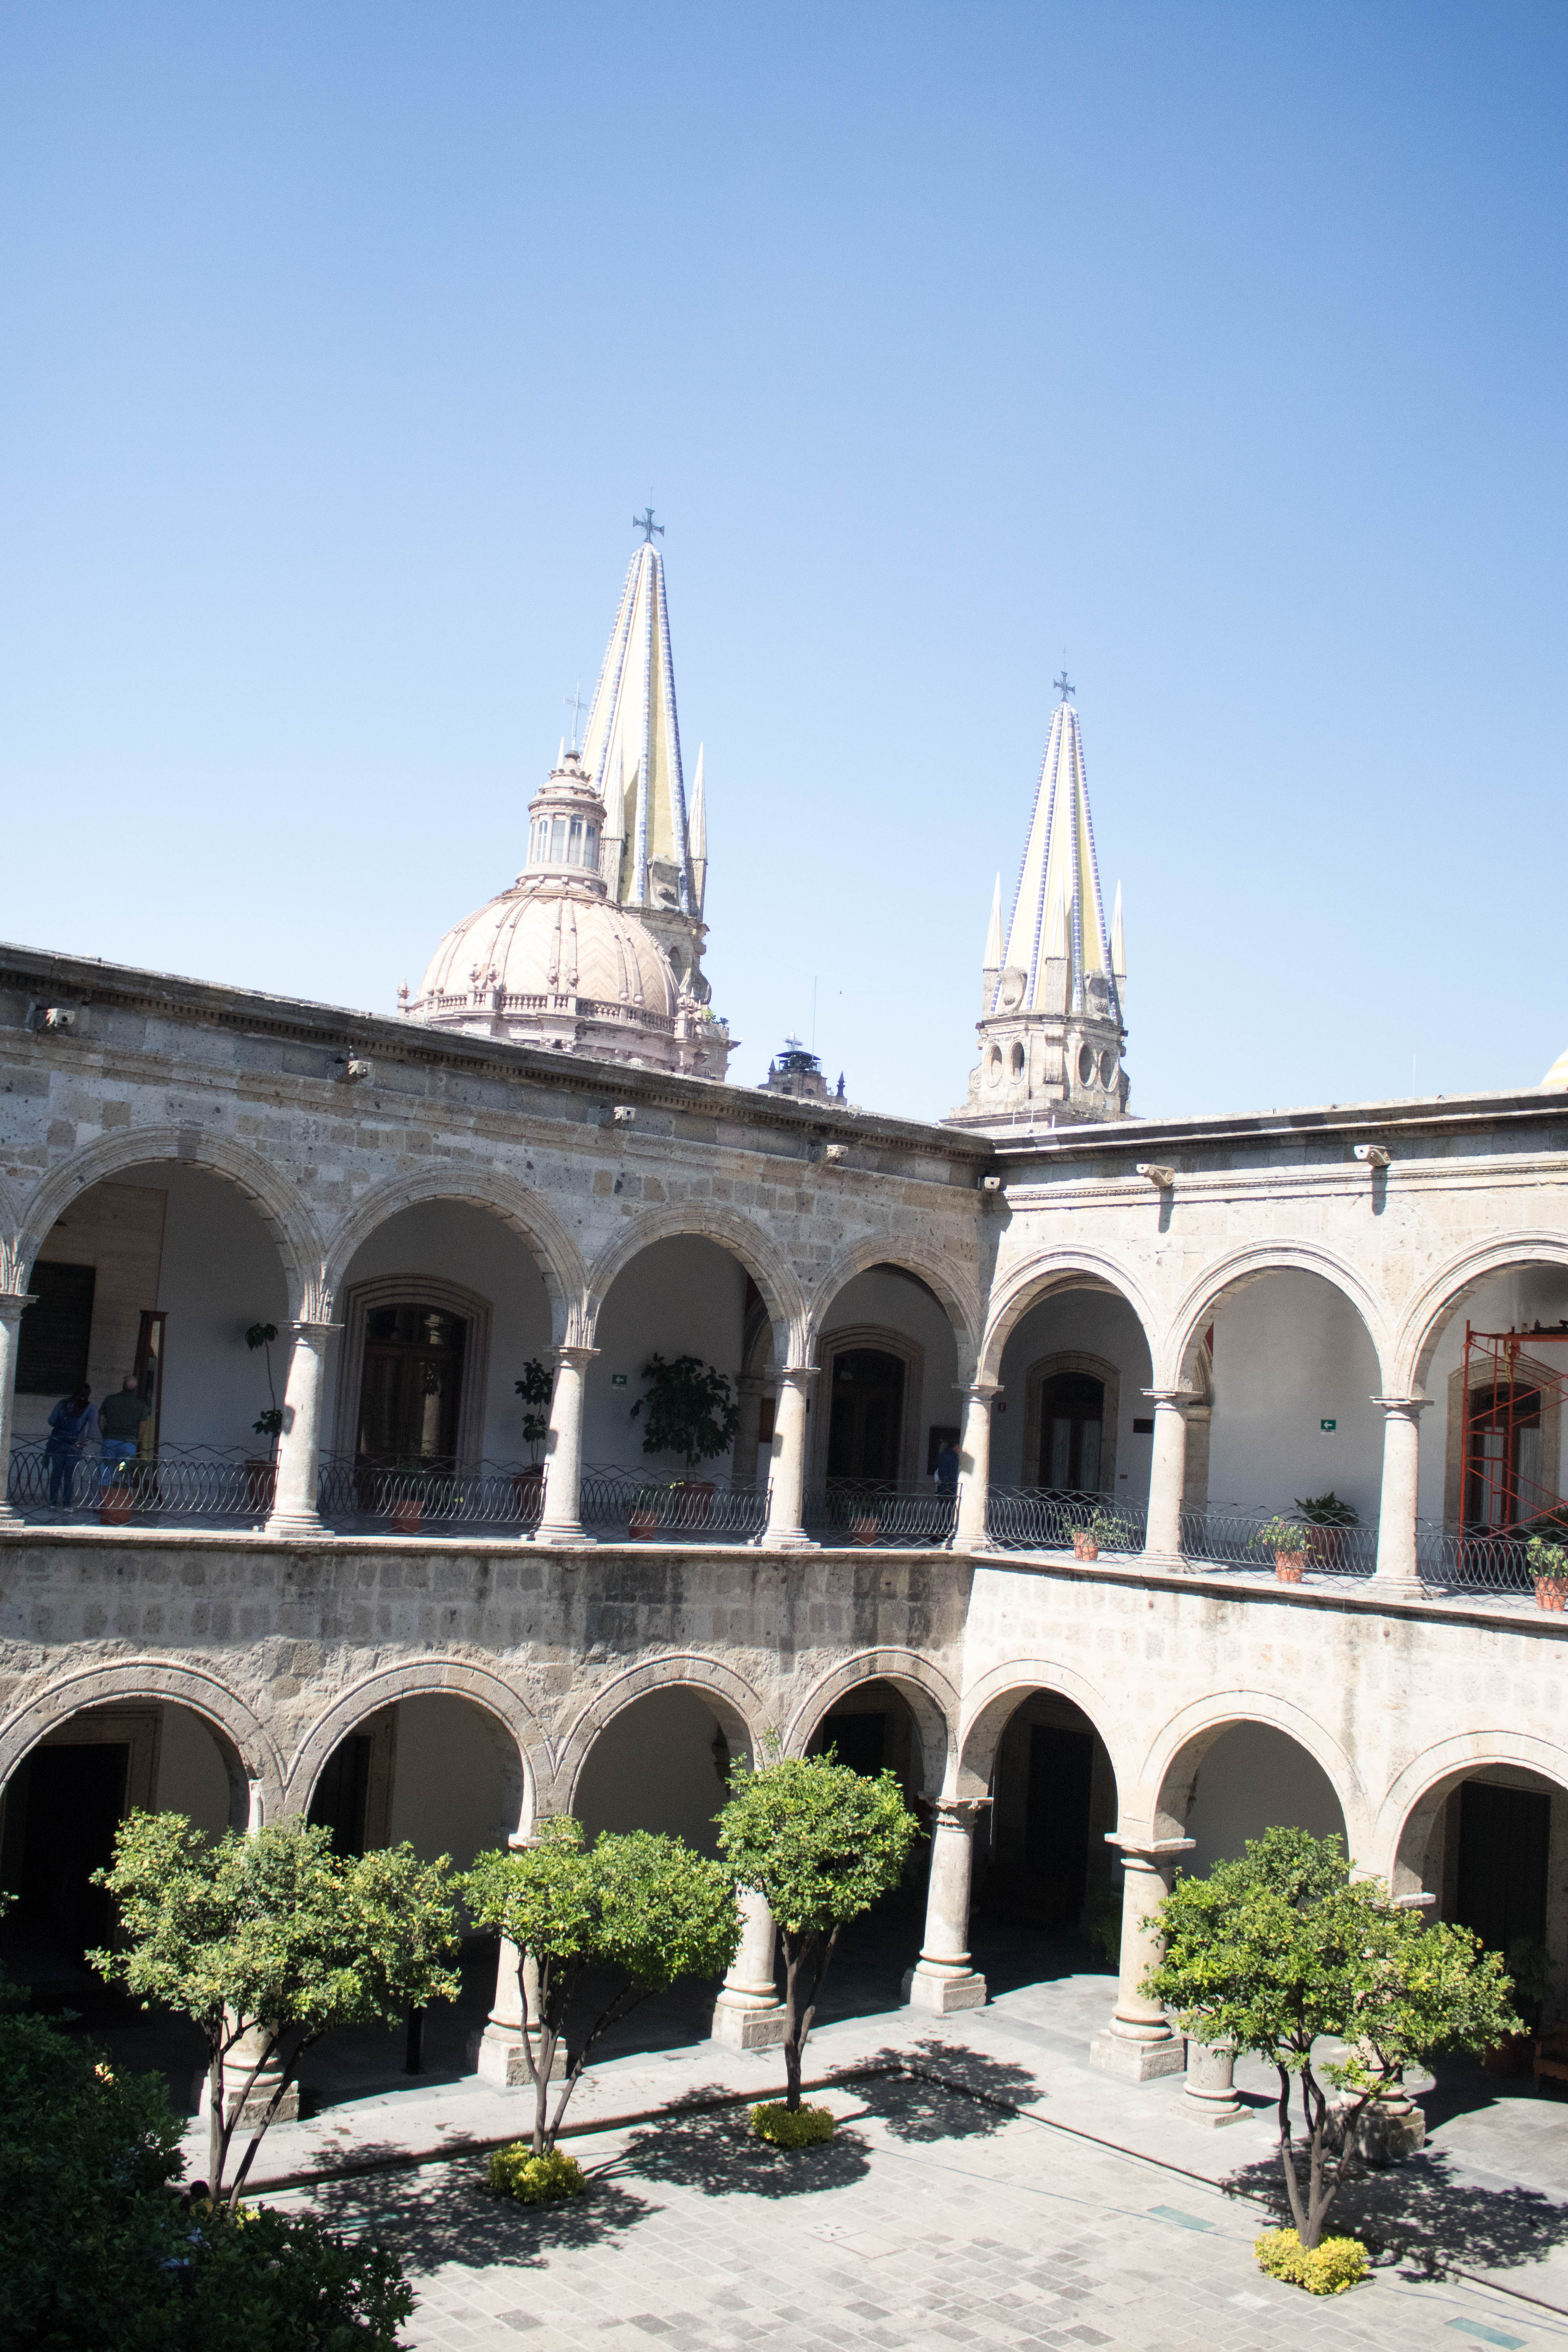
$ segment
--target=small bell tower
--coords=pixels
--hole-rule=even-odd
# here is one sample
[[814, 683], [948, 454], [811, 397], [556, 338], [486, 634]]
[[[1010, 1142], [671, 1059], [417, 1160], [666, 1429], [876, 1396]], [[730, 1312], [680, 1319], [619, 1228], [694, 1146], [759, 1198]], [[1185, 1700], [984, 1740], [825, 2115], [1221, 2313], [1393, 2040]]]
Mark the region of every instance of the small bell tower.
[[984, 956], [980, 1055], [964, 1103], [948, 1116], [951, 1123], [972, 1129], [1013, 1129], [1119, 1118], [1126, 1115], [1130, 1082], [1121, 1060], [1124, 1043], [1125, 964], [1121, 887], [1108, 932], [1100, 891], [1079, 716], [1065, 673], [1055, 682], [1058, 692], [1009, 926], [1004, 936], [998, 877]]

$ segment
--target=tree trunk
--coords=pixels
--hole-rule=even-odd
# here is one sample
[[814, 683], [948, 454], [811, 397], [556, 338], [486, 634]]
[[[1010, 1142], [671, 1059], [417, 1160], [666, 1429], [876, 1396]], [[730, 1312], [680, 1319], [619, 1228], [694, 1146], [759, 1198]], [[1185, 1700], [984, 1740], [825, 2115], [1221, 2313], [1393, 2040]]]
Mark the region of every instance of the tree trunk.
[[207, 2174], [208, 2194], [214, 2199], [217, 2198], [226, 2150], [225, 2117], [223, 2114], [225, 2082], [223, 2047], [220, 2040], [212, 2044], [208, 2072], [209, 2121], [209, 2154]]

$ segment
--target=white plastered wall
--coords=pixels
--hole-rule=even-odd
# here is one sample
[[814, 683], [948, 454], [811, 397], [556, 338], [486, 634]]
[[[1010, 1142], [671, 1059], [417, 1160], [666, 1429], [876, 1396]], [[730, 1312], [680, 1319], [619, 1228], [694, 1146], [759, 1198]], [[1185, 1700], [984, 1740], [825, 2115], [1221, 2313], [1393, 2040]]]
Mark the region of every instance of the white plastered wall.
[[[489, 1300], [491, 1309], [489, 1366], [480, 1450], [485, 1459], [500, 1462], [527, 1460], [520, 1428], [523, 1410], [514, 1390], [525, 1361], [533, 1357], [551, 1362], [551, 1322], [547, 1293], [536, 1264], [520, 1235], [495, 1217], [466, 1202], [439, 1201], [420, 1203], [388, 1219], [354, 1255], [340, 1286], [340, 1304], [358, 1283], [408, 1274], [410, 1300], [416, 1297], [419, 1274], [435, 1276]], [[335, 1428], [338, 1385], [358, 1370], [343, 1363], [342, 1341], [333, 1351], [322, 1426], [328, 1433]]]
[[715, 1817], [726, 1799], [712, 1748], [720, 1726], [711, 1704], [696, 1690], [671, 1688], [647, 1694], [616, 1717], [594, 1742], [578, 1782], [574, 1810], [588, 1835], [640, 1829], [679, 1837], [705, 1855], [718, 1855]]
[[[1421, 1518], [1441, 1526], [1445, 1518], [1452, 1378], [1462, 1368], [1466, 1321], [1478, 1330], [1499, 1331], [1541, 1324], [1552, 1327], [1568, 1316], [1568, 1270], [1552, 1266], [1526, 1267], [1489, 1278], [1458, 1307], [1441, 1335], [1425, 1384], [1425, 1393], [1434, 1401], [1422, 1418], [1418, 1512]], [[1536, 1359], [1568, 1376], [1568, 1340], [1531, 1349]], [[1568, 1492], [1568, 1465], [1560, 1428], [1557, 1447], [1559, 1492]]]
[[229, 1826], [230, 1791], [227, 1771], [214, 1738], [202, 1719], [190, 1709], [168, 1704], [163, 1707], [153, 1805], [157, 1811], [183, 1813], [197, 1829], [216, 1839]]
[[[818, 1348], [825, 1375], [816, 1385], [826, 1400], [832, 1335], [849, 1327], [888, 1329], [913, 1340], [921, 1352], [921, 1369], [904, 1398], [905, 1452], [916, 1480], [926, 1475], [929, 1434], [932, 1426], [962, 1428], [963, 1406], [956, 1391], [957, 1356], [952, 1327], [945, 1309], [923, 1283], [895, 1267], [876, 1267], [853, 1278], [834, 1298], [825, 1318]], [[826, 1456], [825, 1433], [812, 1450], [813, 1469], [825, 1475]], [[813, 1438], [816, 1438], [816, 1401], [812, 1399]]]
[[1119, 1375], [1114, 1487], [1119, 1497], [1139, 1505], [1147, 1499], [1152, 1446], [1150, 1434], [1133, 1434], [1134, 1420], [1152, 1418], [1153, 1407], [1143, 1393], [1153, 1379], [1150, 1352], [1136, 1314], [1122, 1297], [1109, 1291], [1076, 1289], [1054, 1295], [1026, 1313], [1010, 1336], [1003, 1354], [1001, 1411], [993, 1412], [991, 1476], [998, 1486], [1023, 1484], [1030, 1367], [1058, 1353], [1091, 1355], [1113, 1364]]
[[1200, 1761], [1184, 1832], [1196, 1840], [1195, 1851], [1181, 1859], [1188, 1874], [1202, 1876], [1217, 1862], [1239, 1858], [1247, 1843], [1274, 1826], [1297, 1826], [1318, 1837], [1346, 1834], [1342, 1810], [1323, 1769], [1298, 1743], [1272, 1726], [1248, 1722], [1233, 1725], [1220, 1735]]
[[1294, 1269], [1271, 1270], [1223, 1294], [1213, 1310], [1214, 1395], [1208, 1489], [1211, 1506], [1289, 1510], [1294, 1499], [1332, 1491], [1355, 1507], [1364, 1524], [1375, 1524], [1380, 1507], [1384, 1413], [1372, 1401], [1381, 1388], [1377, 1359], [1363, 1323], [1345, 1295], [1320, 1276]]
[[[600, 1351], [588, 1367], [584, 1451], [586, 1461], [667, 1474], [687, 1470], [679, 1457], [643, 1454], [643, 1419], [632, 1420], [631, 1409], [644, 1393], [643, 1369], [653, 1352], [668, 1359], [689, 1353], [734, 1381], [741, 1370], [746, 1276], [742, 1264], [721, 1246], [700, 1237], [682, 1235], [656, 1242], [627, 1265], [610, 1289], [599, 1317], [595, 1341]], [[702, 1465], [696, 1475], [722, 1481], [728, 1475], [727, 1454]]]
[[458, 1696], [432, 1694], [405, 1697], [397, 1706], [395, 1762], [389, 1818], [388, 1844], [411, 1843], [422, 1861], [448, 1853], [460, 1868], [468, 1866], [479, 1852], [503, 1845], [518, 1825], [522, 1781], [515, 1750], [504, 1728], [480, 1707]]
[[[95, 1277], [87, 1376], [95, 1405], [119, 1386], [124, 1372], [133, 1369], [142, 1309], [156, 1307], [159, 1302], [160, 1258], [163, 1244], [164, 1201], [141, 1189], [134, 1180], [90, 1186], [72, 1202], [50, 1231], [39, 1254], [39, 1261], [94, 1266]], [[59, 1395], [16, 1390], [14, 1429], [18, 1438], [47, 1434], [49, 1414]]]

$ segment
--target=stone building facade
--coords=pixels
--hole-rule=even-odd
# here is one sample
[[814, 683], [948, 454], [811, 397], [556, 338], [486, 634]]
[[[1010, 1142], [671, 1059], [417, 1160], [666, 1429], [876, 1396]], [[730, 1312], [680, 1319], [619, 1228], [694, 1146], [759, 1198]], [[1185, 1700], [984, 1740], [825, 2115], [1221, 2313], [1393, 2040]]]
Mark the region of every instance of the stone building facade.
[[[773, 1736], [799, 1753], [832, 1727], [892, 1762], [930, 1811], [930, 1903], [910, 1998], [939, 2011], [984, 1999], [968, 1954], [972, 1868], [1044, 1917], [1093, 1905], [1119, 1858], [1127, 1893], [1121, 1992], [1097, 2054], [1135, 2077], [1180, 2065], [1180, 2044], [1136, 1993], [1149, 1899], [1183, 1855], [1209, 1860], [1274, 1819], [1342, 1829], [1358, 1863], [1464, 1916], [1484, 1824], [1509, 1807], [1533, 1859], [1504, 1895], [1568, 1973], [1568, 1754], [1559, 1695], [1564, 1624], [1523, 1586], [1466, 1580], [1465, 1326], [1524, 1334], [1523, 1356], [1546, 1363], [1568, 1318], [1568, 1097], [1555, 1089], [1216, 1120], [985, 1130], [919, 1124], [468, 1030], [385, 1020], [10, 948], [0, 962], [0, 1436], [36, 1463], [52, 1397], [25, 1322], [28, 1299], [89, 1300], [77, 1336], [100, 1394], [158, 1347], [157, 1473], [125, 1524], [101, 1522], [102, 1476], [55, 1506], [14, 1477], [0, 1530], [0, 1777], [7, 1785], [3, 1868], [26, 1874], [48, 1807], [117, 1773], [115, 1803], [175, 1803], [212, 1827], [325, 1803], [354, 1807], [354, 1835], [470, 1851], [565, 1805], [591, 1824], [708, 1831], [717, 1764]], [[374, 1382], [400, 1364], [399, 1313], [436, 1318], [405, 1359], [439, 1389], [448, 1347], [449, 1452], [463, 1492], [527, 1491], [515, 1381], [530, 1359], [552, 1373], [541, 1504], [511, 1524], [464, 1520], [460, 1502], [409, 1533], [334, 1512], [323, 1465], [355, 1461]], [[705, 1519], [640, 1542], [588, 1507], [607, 1478], [681, 1471], [647, 1459], [630, 1409], [648, 1354], [689, 1350], [738, 1381], [742, 1421]], [[1360, 1526], [1289, 1587], [1233, 1531], [1329, 1488], [1355, 1507]], [[773, 2032], [770, 1923], [753, 1912], [719, 2023], [742, 2039]], [[1038, 1499], [1070, 1486], [1104, 1504], [1100, 1557], [1076, 1559]], [[268, 1391], [245, 1330], [271, 1323], [283, 1426], [274, 1465], [250, 1433]], [[1531, 1474], [1562, 1491], [1557, 1394], [1540, 1376]], [[933, 1442], [955, 1430], [963, 1473], [947, 1516], [929, 1510]], [[211, 1510], [178, 1503], [179, 1465], [237, 1465]], [[816, 1506], [856, 1481], [884, 1499], [852, 1530]], [[482, 2061], [502, 2077], [516, 2057], [516, 2020], [500, 2000]], [[868, 1363], [895, 1367], [866, 1404]]]

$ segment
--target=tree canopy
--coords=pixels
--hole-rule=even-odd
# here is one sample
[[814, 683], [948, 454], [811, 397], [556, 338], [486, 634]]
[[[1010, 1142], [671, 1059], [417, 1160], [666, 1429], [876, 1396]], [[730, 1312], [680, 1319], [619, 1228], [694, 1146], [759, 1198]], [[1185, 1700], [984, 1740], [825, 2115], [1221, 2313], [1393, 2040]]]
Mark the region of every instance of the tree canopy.
[[784, 2055], [789, 2110], [799, 2108], [803, 2052], [840, 1931], [898, 1883], [920, 1828], [893, 1774], [865, 1777], [826, 1757], [774, 1760], [755, 1770], [741, 1766], [731, 1775], [731, 1796], [720, 1816], [719, 1843], [739, 1885], [760, 1892], [774, 1916], [784, 1949], [786, 1983]]
[[247, 1836], [232, 1831], [212, 1843], [179, 1814], [132, 1812], [117, 1832], [113, 1862], [99, 1877], [116, 1899], [125, 1947], [88, 1956], [100, 1973], [142, 2000], [190, 2016], [207, 2040], [209, 2076], [209, 2187], [218, 2195], [237, 2118], [265, 2068], [276, 2060], [280, 2077], [230, 2187], [232, 2204], [305, 2052], [326, 2033], [347, 2025], [399, 2021], [409, 2009], [456, 1995], [458, 1924], [450, 1860], [422, 1864], [408, 1845], [348, 1859], [333, 1853], [331, 1832], [295, 1817]]
[[[533, 1844], [479, 1855], [464, 1885], [475, 1925], [495, 1928], [519, 1949], [524, 2054], [536, 2095], [532, 2147], [536, 2156], [552, 2148], [570, 2099], [595, 2042], [645, 1999], [685, 1976], [721, 1976], [734, 1959], [741, 1928], [730, 1873], [676, 1839], [644, 1832], [601, 1835], [589, 1846], [580, 1823], [568, 1815], [543, 1821]], [[613, 1990], [577, 2042], [552, 2119], [548, 2112], [548, 2089], [569, 2013], [591, 1969], [605, 1971]], [[531, 2003], [527, 1959], [532, 1961], [537, 1988]]]
[[[1448, 2050], [1479, 2048], [1518, 2028], [1502, 1958], [1458, 1925], [1426, 1923], [1422, 1911], [1396, 1906], [1381, 1879], [1353, 1877], [1340, 1841], [1282, 1826], [1248, 1843], [1241, 1859], [1216, 1864], [1205, 1878], [1180, 1877], [1156, 1914], [1166, 1953], [1142, 1990], [1173, 2008], [1184, 2032], [1259, 2056], [1278, 2069], [1280, 2161], [1291, 2211], [1303, 2247], [1317, 2247], [1327, 2214], [1354, 2158], [1355, 2126], [1363, 2112], [1399, 2085], [1403, 2069]], [[1307, 2173], [1299, 2169], [1290, 2121], [1292, 2085], [1300, 2085]], [[1315, 2045], [1327, 2037], [1343, 2042], [1343, 2056], [1320, 2061]], [[1323, 2084], [1342, 2095], [1336, 2115]]]

